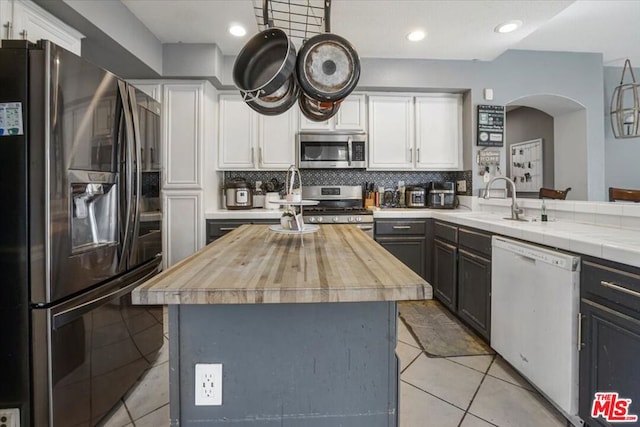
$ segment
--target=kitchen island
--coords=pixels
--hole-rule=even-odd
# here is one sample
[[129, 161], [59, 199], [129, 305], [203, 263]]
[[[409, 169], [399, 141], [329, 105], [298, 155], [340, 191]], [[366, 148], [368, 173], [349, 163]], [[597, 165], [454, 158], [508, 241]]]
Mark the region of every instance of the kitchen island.
[[[245, 225], [228, 234], [139, 287], [133, 294], [134, 304], [169, 304], [170, 364], [170, 425], [203, 425], [327, 427], [342, 426], [358, 427], [397, 426], [399, 367], [395, 352], [397, 328], [397, 300], [431, 299], [431, 286], [352, 224], [323, 226], [317, 233], [301, 235], [272, 232], [267, 225]], [[221, 406], [196, 406], [195, 364], [222, 364]]]

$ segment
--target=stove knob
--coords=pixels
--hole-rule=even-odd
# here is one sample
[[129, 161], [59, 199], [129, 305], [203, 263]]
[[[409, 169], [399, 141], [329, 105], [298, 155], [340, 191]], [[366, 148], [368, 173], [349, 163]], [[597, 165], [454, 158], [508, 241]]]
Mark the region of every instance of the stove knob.
[[324, 218], [320, 216], [316, 218], [317, 222], [323, 222], [323, 220]]
[[312, 217], [309, 218], [309, 220], [311, 223], [315, 223], [316, 222], [316, 218], [312, 216]]
[[348, 218], [348, 222], [350, 223], [355, 222], [355, 218], [351, 216]]
[[358, 216], [359, 217], [356, 217], [355, 221], [358, 222], [362, 222], [362, 217]]
[[335, 223], [339, 222], [339, 218], [338, 216], [334, 216], [332, 219], [333, 222]]

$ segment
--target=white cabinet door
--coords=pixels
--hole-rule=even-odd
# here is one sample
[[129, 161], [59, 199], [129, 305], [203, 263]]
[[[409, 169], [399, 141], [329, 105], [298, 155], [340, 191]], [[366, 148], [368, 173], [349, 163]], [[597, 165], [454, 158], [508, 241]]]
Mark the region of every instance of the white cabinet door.
[[341, 104], [338, 112], [334, 118], [335, 120], [335, 130], [366, 130], [366, 102], [365, 95], [361, 94], [352, 94], [345, 99]]
[[0, 0], [0, 39], [11, 39], [12, 15], [12, 11], [11, 0]]
[[203, 210], [203, 191], [181, 191], [176, 192], [170, 191], [164, 191], [163, 222], [164, 226], [163, 239], [164, 269], [170, 267], [200, 249], [204, 246], [204, 228], [205, 224]]
[[413, 169], [414, 155], [414, 105], [412, 96], [376, 95], [370, 95], [368, 109], [369, 121], [369, 169], [392, 170], [406, 170]]
[[327, 121], [317, 122], [309, 119], [300, 112], [300, 130], [305, 131], [314, 131], [318, 130], [322, 131], [339, 130], [357, 130], [366, 131], [366, 98], [364, 94], [352, 94], [343, 100], [336, 115]]
[[78, 55], [81, 55], [81, 41], [84, 36], [58, 19], [42, 9], [33, 2], [26, 0], [13, 0], [12, 38], [17, 39], [26, 39], [33, 42], [42, 39], [49, 40], [62, 47]]
[[307, 131], [328, 131], [333, 129], [333, 119], [320, 122], [314, 121], [309, 119], [301, 112], [299, 113], [300, 121], [300, 130]]
[[462, 103], [461, 96], [453, 94], [433, 94], [416, 97], [416, 165], [419, 169], [442, 170], [455, 170], [461, 168], [462, 146]]
[[255, 169], [257, 152], [255, 141], [256, 137], [256, 116], [253, 111], [241, 98], [238, 94], [219, 94], [219, 133], [218, 168], [222, 170], [234, 169], [239, 170]]
[[258, 125], [258, 164], [260, 168], [272, 170], [286, 170], [291, 165], [295, 165], [295, 138], [298, 127], [298, 108], [294, 106], [284, 113], [279, 115], [273, 116], [257, 115]]
[[204, 116], [203, 96], [204, 92], [203, 83], [176, 83], [164, 85], [163, 100], [164, 124], [162, 157], [164, 166], [163, 182], [163, 188], [168, 189], [175, 188], [202, 188], [202, 171], [203, 121], [208, 119]]

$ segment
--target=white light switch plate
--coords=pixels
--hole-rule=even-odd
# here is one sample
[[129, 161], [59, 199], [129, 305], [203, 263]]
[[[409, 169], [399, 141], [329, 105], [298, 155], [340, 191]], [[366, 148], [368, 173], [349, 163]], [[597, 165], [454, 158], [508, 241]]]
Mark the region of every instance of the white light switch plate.
[[466, 181], [464, 180], [461, 180], [457, 181], [457, 192], [460, 193], [465, 193], [466, 191]]

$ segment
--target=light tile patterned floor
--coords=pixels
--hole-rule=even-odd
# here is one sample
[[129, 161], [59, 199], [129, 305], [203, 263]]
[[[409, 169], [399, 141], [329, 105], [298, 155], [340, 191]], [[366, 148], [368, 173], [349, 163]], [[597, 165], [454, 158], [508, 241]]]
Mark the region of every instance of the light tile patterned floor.
[[[561, 427], [569, 425], [563, 416], [558, 412], [499, 356], [475, 356], [440, 358], [430, 358], [423, 353], [403, 322], [398, 320], [399, 330], [397, 352], [401, 362], [400, 415], [400, 427], [530, 427]], [[145, 375], [136, 387], [123, 400], [103, 425], [107, 427], [157, 427], [168, 426], [169, 411], [168, 406], [168, 340], [165, 336], [165, 342], [158, 361]]]

